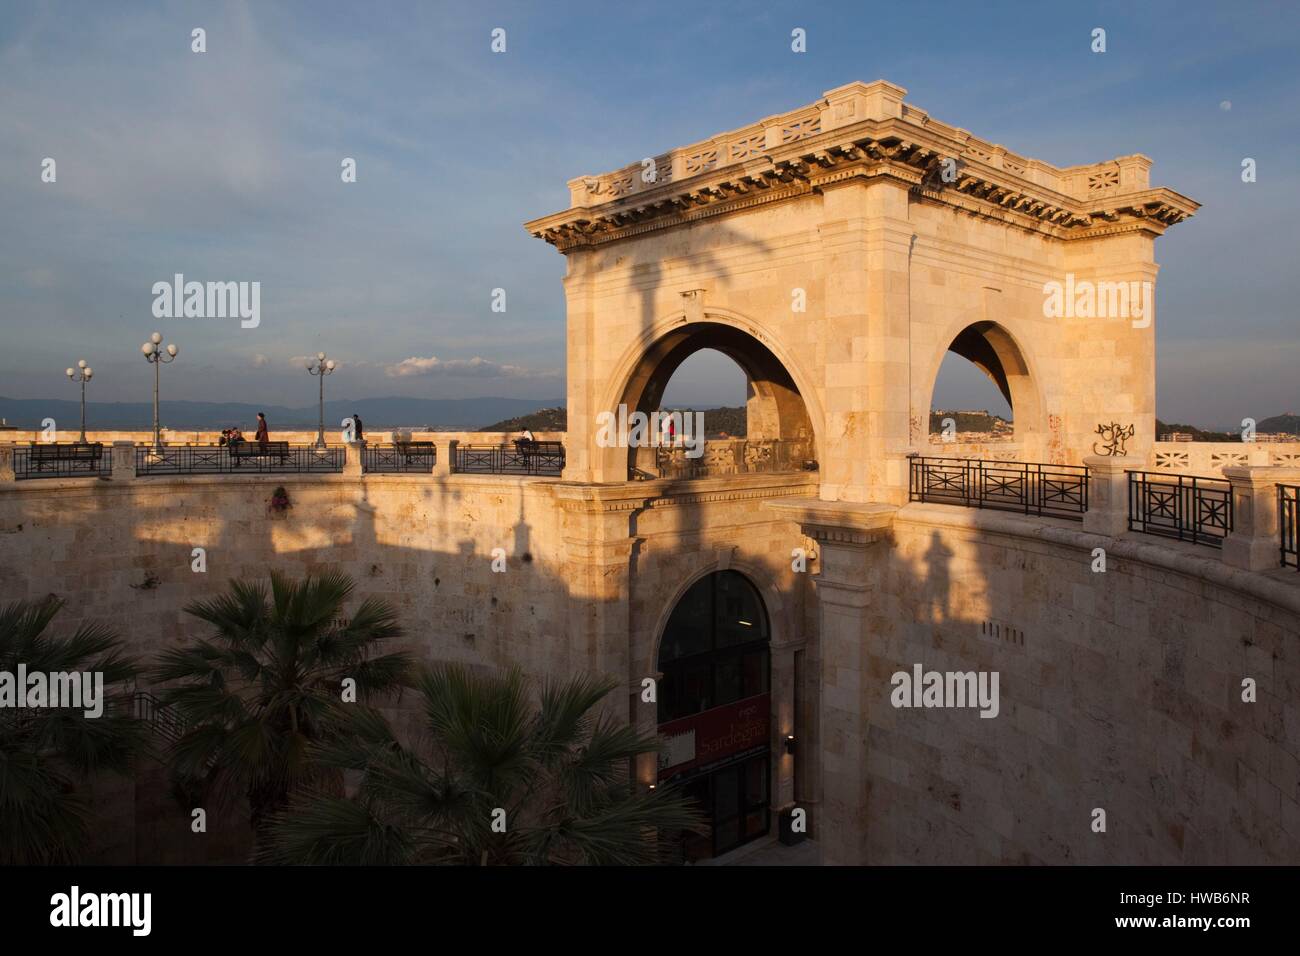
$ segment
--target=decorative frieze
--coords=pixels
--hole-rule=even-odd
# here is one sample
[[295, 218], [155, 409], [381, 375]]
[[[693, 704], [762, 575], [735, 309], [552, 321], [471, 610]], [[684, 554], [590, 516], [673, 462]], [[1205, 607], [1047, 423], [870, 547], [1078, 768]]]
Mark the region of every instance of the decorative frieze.
[[[654, 176], [646, 176], [640, 164], [612, 173], [572, 181], [573, 208], [526, 224], [530, 233], [564, 250], [604, 243], [691, 221], [702, 214], [716, 215], [792, 198], [853, 178], [889, 177], [908, 187], [918, 200], [945, 204], [968, 213], [1068, 241], [1135, 231], [1156, 234], [1192, 215], [1200, 205], [1169, 189], [1148, 187], [1149, 159], [1130, 155], [1094, 165], [1062, 169], [1014, 155], [967, 132], [931, 119], [925, 111], [901, 105], [902, 88], [879, 81], [831, 90], [823, 101], [658, 157]], [[793, 186], [792, 192], [776, 193], [776, 188]]]

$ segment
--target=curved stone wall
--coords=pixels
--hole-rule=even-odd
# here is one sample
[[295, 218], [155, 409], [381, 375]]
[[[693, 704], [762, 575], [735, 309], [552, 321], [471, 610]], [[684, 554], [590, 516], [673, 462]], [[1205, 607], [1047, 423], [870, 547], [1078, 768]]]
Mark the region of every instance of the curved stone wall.
[[[1300, 862], [1300, 576], [1293, 570], [1250, 574], [1226, 568], [1211, 550], [1136, 536], [1101, 538], [1064, 523], [918, 503], [899, 510], [885, 558], [873, 563], [868, 632], [868, 853], [872, 863], [998, 863], [1251, 864]], [[1000, 672], [1000, 714], [983, 720], [975, 710], [895, 708], [889, 702], [891, 675], [919, 663], [927, 670]], [[1242, 702], [1244, 678], [1257, 684], [1257, 702]], [[1092, 831], [1095, 808], [1106, 810], [1106, 833]], [[1106, 548], [1106, 572], [1092, 571], [1097, 547]]]
[[[0, 486], [0, 602], [54, 593], [68, 601], [57, 622], [63, 627], [81, 619], [98, 619], [117, 627], [133, 652], [147, 658], [196, 626], [182, 610], [187, 603], [217, 594], [232, 577], [265, 578], [271, 569], [297, 575], [331, 569], [345, 571], [356, 581], [358, 596], [377, 596], [395, 603], [407, 632], [404, 644], [423, 658], [501, 664], [516, 661], [536, 675], [571, 671], [566, 645], [568, 583], [552, 483], [485, 476], [368, 476], [363, 480], [340, 476], [220, 476], [111, 481], [42, 479]], [[292, 507], [281, 515], [267, 509], [276, 487], [286, 488]], [[193, 548], [206, 549], [206, 573], [192, 571]], [[506, 571], [492, 572], [494, 548], [504, 549]]]
[[[865, 616], [846, 679], [841, 647], [819, 633], [816, 582], [820, 557], [793, 520], [760, 507], [761, 500], [815, 494], [815, 477], [764, 476], [601, 487], [514, 478], [369, 475], [36, 481], [0, 485], [0, 602], [55, 593], [69, 601], [58, 627], [96, 618], [116, 627], [143, 659], [199, 627], [182, 608], [220, 590], [230, 578], [341, 569], [356, 579], [359, 593], [391, 599], [407, 628], [406, 646], [423, 659], [520, 666], [538, 678], [594, 671], [628, 680], [628, 718], [649, 730], [655, 715], [639, 704], [640, 679], [652, 675], [658, 630], [676, 595], [697, 575], [729, 565], [747, 573], [762, 590], [773, 622], [773, 732], [805, 741], [794, 757], [774, 748], [773, 803], [807, 803], [816, 828], [832, 811], [821, 786], [845, 768], [848, 725], [821, 724], [829, 702], [866, 732], [865, 790], [859, 789], [870, 863], [1300, 863], [1300, 626], [1300, 574], [1232, 571], [1210, 550], [1137, 536], [1099, 537], [1068, 523], [917, 503], [898, 510], [884, 539], [868, 547], [860, 589]], [[926, 670], [999, 672], [999, 715], [983, 720], [974, 709], [899, 709], [890, 705], [891, 676], [919, 664]], [[198, 861], [160, 836], [185, 818], [141, 819], [150, 787], [139, 784], [134, 806], [110, 786], [103, 803], [121, 818], [114, 832], [136, 844], [103, 855], [104, 861]], [[294, 506], [285, 515], [268, 514], [269, 496], [283, 484]], [[809, 575], [790, 571], [791, 549], [809, 545]], [[207, 549], [207, 573], [190, 570], [196, 546]], [[1242, 702], [1242, 679], [1256, 681], [1257, 702]], [[496, 546], [506, 552], [507, 572], [490, 570]], [[1106, 810], [1106, 833], [1091, 830], [1096, 808]], [[1106, 548], [1106, 572], [1091, 570], [1097, 547]], [[828, 685], [824, 667], [842, 668]], [[232, 858], [209, 847], [206, 859]]]

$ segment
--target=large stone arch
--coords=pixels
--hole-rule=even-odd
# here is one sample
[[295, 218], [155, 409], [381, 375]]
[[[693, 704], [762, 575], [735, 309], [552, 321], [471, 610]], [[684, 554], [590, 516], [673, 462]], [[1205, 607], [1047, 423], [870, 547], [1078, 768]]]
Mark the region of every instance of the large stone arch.
[[940, 368], [949, 351], [969, 361], [988, 375], [1012, 408], [1016, 442], [1026, 449], [1045, 449], [1048, 441], [1049, 427], [1044, 380], [1031, 353], [1003, 322], [992, 320], [971, 320], [967, 318], [954, 320], [939, 340], [945, 344], [930, 358], [922, 380], [924, 384], [924, 435], [928, 434], [929, 413]]
[[[754, 321], [729, 310], [710, 307], [693, 319], [683, 310], [666, 317], [641, 335], [624, 353], [616, 365], [598, 411], [616, 412], [620, 405], [626, 405], [629, 412], [656, 410], [672, 375], [687, 357], [705, 349], [714, 349], [730, 357], [746, 374], [748, 385], [747, 407], [750, 438], [795, 438], [810, 441], [814, 460], [818, 454], [821, 414], [811, 381], [789, 354], [780, 347], [773, 335]], [[612, 477], [623, 473], [651, 449], [596, 448], [602, 473]]]
[[647, 675], [655, 673], [664, 631], [673, 611], [685, 595], [696, 583], [714, 573], [725, 570], [737, 571], [754, 586], [763, 602], [768, 620], [770, 638], [773, 644], [788, 644], [795, 639], [794, 622], [788, 620], [790, 602], [783, 596], [776, 579], [767, 568], [744, 560], [732, 559], [724, 563], [715, 556], [696, 565], [686, 574], [681, 577], [675, 589], [661, 602], [652, 626], [638, 648], [634, 648], [635, 669]]

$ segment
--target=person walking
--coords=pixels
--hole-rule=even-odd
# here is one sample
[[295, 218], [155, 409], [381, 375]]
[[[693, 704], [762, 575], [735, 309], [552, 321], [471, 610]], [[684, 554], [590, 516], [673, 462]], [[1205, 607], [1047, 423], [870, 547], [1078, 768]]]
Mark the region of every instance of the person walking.
[[257, 412], [257, 427], [255, 436], [255, 440], [259, 443], [261, 453], [266, 454], [269, 437], [269, 431], [267, 422], [263, 412]]
[[359, 443], [363, 441], [363, 426], [361, 417], [358, 414], [354, 413], [352, 417], [354, 425], [354, 441]]

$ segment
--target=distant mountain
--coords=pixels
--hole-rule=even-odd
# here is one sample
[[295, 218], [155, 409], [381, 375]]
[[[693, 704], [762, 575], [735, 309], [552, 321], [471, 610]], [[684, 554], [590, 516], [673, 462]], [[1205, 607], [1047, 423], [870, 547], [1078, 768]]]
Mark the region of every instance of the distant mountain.
[[519, 432], [527, 429], [536, 432], [563, 432], [567, 430], [567, 412], [564, 406], [545, 408], [520, 416], [514, 417], [477, 429], [484, 432]]
[[[367, 430], [401, 427], [422, 428], [472, 429], [484, 421], [525, 414], [542, 406], [559, 404], [535, 400], [492, 397], [461, 399], [386, 398], [326, 401], [324, 412], [327, 428], [337, 428], [343, 419], [355, 413], [361, 417]], [[240, 424], [246, 431], [254, 424], [258, 410], [265, 412], [271, 429], [316, 428], [319, 413], [317, 406], [292, 407], [231, 402], [195, 402], [163, 399], [160, 412], [163, 426], [172, 429], [216, 429]], [[61, 431], [79, 427], [80, 402], [66, 399], [16, 399], [0, 396], [0, 417], [12, 425], [27, 429], [39, 428], [43, 419], [52, 417]], [[152, 427], [152, 403], [109, 403], [87, 402], [87, 425], [89, 429], [146, 430]]]
[[1280, 414], [1257, 422], [1256, 431], [1262, 433], [1277, 433], [1300, 434], [1300, 415], [1293, 413]]

